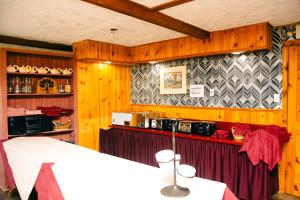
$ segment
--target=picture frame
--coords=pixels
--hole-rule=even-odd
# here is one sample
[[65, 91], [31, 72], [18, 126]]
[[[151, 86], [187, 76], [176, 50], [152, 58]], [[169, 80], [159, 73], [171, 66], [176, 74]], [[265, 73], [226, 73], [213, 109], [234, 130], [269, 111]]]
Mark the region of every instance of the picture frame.
[[176, 66], [178, 67], [174, 67], [160, 68], [160, 94], [186, 94], [187, 90], [186, 75], [186, 66]]

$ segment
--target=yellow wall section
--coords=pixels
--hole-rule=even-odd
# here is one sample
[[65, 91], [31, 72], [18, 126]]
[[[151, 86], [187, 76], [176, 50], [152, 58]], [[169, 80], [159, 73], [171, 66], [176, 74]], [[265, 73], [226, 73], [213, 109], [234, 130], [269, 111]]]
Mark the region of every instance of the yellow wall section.
[[111, 112], [116, 111], [129, 110], [130, 94], [130, 68], [126, 66], [105, 65], [105, 64], [77, 62], [77, 82], [78, 100], [77, 98], [78, 106], [78, 135], [79, 145], [87, 147], [92, 149], [99, 150], [99, 128], [107, 128], [111, 123]]
[[285, 120], [285, 113], [281, 110], [274, 110], [252, 109], [244, 109], [222, 108], [193, 107], [168, 106], [162, 106], [140, 105], [131, 105], [132, 111], [137, 112], [146, 111], [161, 112], [165, 113], [165, 117], [170, 117], [190, 119], [207, 120], [217, 121], [238, 122], [242, 123], [263, 124], [276, 124], [281, 126], [285, 126], [286, 121]]

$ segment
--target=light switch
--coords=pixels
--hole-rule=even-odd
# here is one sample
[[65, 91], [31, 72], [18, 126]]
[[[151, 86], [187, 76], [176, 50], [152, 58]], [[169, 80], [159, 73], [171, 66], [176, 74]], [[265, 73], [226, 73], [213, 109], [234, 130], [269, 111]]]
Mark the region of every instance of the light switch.
[[214, 89], [210, 89], [210, 95], [211, 97], [214, 96]]
[[280, 101], [280, 94], [274, 94], [274, 101], [275, 103], [279, 103]]

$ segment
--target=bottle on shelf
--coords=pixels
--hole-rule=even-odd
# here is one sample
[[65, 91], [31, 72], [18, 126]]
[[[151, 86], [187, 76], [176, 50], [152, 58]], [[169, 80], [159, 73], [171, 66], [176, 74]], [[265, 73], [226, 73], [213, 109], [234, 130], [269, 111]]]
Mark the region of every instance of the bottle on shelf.
[[14, 93], [14, 90], [13, 81], [11, 76], [9, 76], [7, 86], [7, 92], [10, 93]]
[[71, 84], [70, 86], [69, 81], [67, 78], [67, 82], [64, 87], [64, 91], [67, 93], [71, 93]]
[[31, 78], [28, 77], [27, 80], [28, 78], [27, 83], [27, 93], [32, 93], [32, 89]]
[[20, 77], [16, 76], [18, 77], [15, 77], [14, 92], [14, 93], [18, 93], [16, 94], [21, 93], [21, 81]]
[[22, 77], [22, 81], [20, 82], [22, 82], [21, 87], [21, 92], [23, 93], [27, 93], [27, 78], [26, 77]]

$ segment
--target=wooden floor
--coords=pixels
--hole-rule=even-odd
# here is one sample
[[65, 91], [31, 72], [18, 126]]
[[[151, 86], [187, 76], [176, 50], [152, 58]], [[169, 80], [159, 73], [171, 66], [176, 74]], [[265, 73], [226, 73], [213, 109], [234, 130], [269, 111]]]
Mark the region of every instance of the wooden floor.
[[[300, 200], [300, 197], [290, 196], [292, 195], [283, 194], [279, 193], [281, 194], [275, 194], [272, 198], [272, 200]], [[5, 192], [3, 192], [0, 188], [0, 200], [9, 200], [7, 193]], [[18, 194], [16, 190], [13, 194], [11, 199], [10, 200], [21, 200], [21, 199]], [[29, 200], [34, 200], [34, 198], [32, 198]]]

